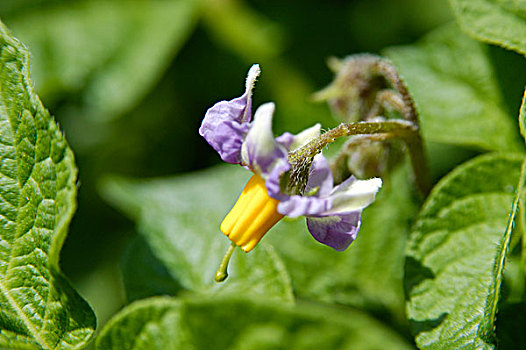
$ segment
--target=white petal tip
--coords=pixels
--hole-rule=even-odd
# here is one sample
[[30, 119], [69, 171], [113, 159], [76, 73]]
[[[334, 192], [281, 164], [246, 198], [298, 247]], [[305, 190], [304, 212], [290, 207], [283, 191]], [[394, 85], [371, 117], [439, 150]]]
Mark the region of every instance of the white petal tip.
[[382, 186], [382, 182], [381, 178], [371, 178], [373, 179], [363, 180], [357, 180], [352, 186], [353, 190], [357, 192], [358, 193], [376, 193]]
[[314, 138], [318, 137], [320, 135], [321, 131], [321, 125], [322, 124], [318, 123], [311, 127], [304, 130], [298, 134], [294, 136], [294, 140], [292, 144], [290, 150], [294, 150], [306, 144]]
[[260, 74], [261, 71], [260, 68], [259, 64], [255, 64], [253, 65], [252, 65], [247, 75], [246, 84], [246, 88], [247, 90], [251, 90], [253, 87], [256, 80]]
[[271, 120], [275, 109], [275, 104], [272, 102], [268, 102], [259, 106], [255, 113], [254, 120], [261, 119], [261, 117], [265, 116]]

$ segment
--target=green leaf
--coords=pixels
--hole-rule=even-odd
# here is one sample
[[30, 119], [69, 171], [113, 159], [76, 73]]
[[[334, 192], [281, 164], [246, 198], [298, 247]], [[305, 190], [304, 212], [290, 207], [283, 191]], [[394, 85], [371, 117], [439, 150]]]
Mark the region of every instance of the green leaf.
[[87, 343], [95, 330], [95, 315], [88, 305], [72, 288], [59, 269], [59, 253], [66, 236], [68, 226], [76, 206], [76, 178], [77, 172], [72, 152], [58, 127], [33, 90], [29, 74], [29, 55], [26, 49], [10, 35], [4, 25], [0, 22], [0, 223], [0, 311], [0, 347], [32, 349], [65, 349], [78, 348]]
[[164, 265], [153, 253], [147, 243], [142, 237], [138, 236], [131, 243], [127, 248], [121, 260], [121, 267], [127, 300], [132, 301], [158, 295], [175, 295], [182, 291], [182, 287], [172, 276], [168, 270]]
[[292, 308], [284, 305], [232, 299], [194, 300], [181, 300], [166, 298], [151, 298], [130, 305], [112, 319], [105, 327], [97, 341], [97, 350], [124, 349], [163, 349], [187, 349], [191, 350], [226, 349], [349, 349], [357, 350], [374, 349], [410, 349], [413, 348], [397, 335], [375, 320], [356, 310], [342, 310], [305, 304], [300, 308]]
[[494, 338], [494, 323], [504, 264], [512, 227], [524, 178], [524, 170], [521, 174], [521, 165], [524, 156], [511, 154], [491, 154], [478, 157], [460, 166], [445, 177], [433, 190], [422, 210], [412, 232], [408, 246], [405, 283], [408, 297], [408, 315], [420, 349], [456, 349], [466, 347], [493, 348]]
[[434, 31], [417, 44], [412, 46], [390, 48], [386, 50], [387, 56], [395, 63], [406, 82], [420, 112], [422, 129], [425, 139], [433, 142], [476, 147], [485, 150], [519, 150], [524, 148], [517, 132], [516, 121], [506, 111], [493, 68], [487, 54], [487, 47], [465, 36], [454, 26], [447, 26]]
[[192, 30], [196, 21], [196, 2], [191, 0], [145, 2], [135, 1], [76, 1], [25, 13], [11, 22], [12, 28], [29, 47], [35, 60], [34, 71], [38, 89], [46, 97], [58, 97], [64, 93], [81, 92], [81, 111], [91, 117], [100, 120], [106, 120], [123, 114], [135, 107], [162, 75], [176, 53], [188, 37]]
[[488, 43], [495, 44], [520, 53], [526, 56], [526, 2], [522, 1], [504, 0], [449, 0], [458, 22], [463, 30], [470, 35], [477, 39]]
[[249, 172], [240, 167], [226, 166], [167, 179], [149, 180], [130, 180], [118, 179], [106, 180], [101, 192], [114, 204], [121, 209], [137, 222], [139, 231], [151, 247], [153, 253], [166, 267], [170, 273], [184, 288], [200, 292], [257, 294], [289, 301], [293, 300], [288, 273], [271, 246], [261, 244], [253, 252], [246, 254], [238, 250], [232, 259], [229, 270], [229, 278], [226, 283], [218, 285], [213, 282], [215, 273], [229, 244], [229, 240], [219, 231], [220, 222], [234, 203], [237, 196], [250, 176]]
[[294, 291], [298, 297], [312, 299], [321, 301], [355, 306], [396, 318], [400, 322], [404, 322], [404, 299], [402, 283], [403, 277], [404, 250], [411, 223], [417, 213], [416, 201], [412, 197], [412, 192], [407, 169], [402, 167], [394, 172], [390, 179], [386, 179], [374, 203], [363, 211], [362, 224], [356, 241], [344, 252], [338, 252], [315, 241], [308, 231], [303, 218], [296, 220], [282, 220], [269, 234], [269, 239], [284, 259], [292, 278]]

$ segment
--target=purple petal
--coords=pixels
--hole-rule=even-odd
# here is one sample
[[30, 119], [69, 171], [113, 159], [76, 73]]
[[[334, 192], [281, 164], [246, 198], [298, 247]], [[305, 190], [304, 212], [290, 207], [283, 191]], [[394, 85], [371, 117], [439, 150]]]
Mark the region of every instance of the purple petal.
[[281, 175], [290, 169], [290, 165], [287, 160], [283, 160], [276, 161], [273, 168], [266, 178], [266, 185], [267, 191], [270, 197], [274, 198], [280, 201], [287, 200], [290, 196], [281, 193], [281, 188], [280, 183]]
[[310, 171], [309, 177], [305, 191], [308, 192], [316, 188], [319, 188], [315, 196], [320, 198], [327, 197], [330, 193], [333, 188], [333, 179], [332, 172], [326, 159], [322, 154], [317, 154], [314, 158]]
[[276, 140], [277, 142], [288, 150], [290, 150], [290, 148], [294, 141], [294, 135], [288, 132], [286, 132], [276, 138]]
[[304, 215], [308, 216], [311, 215], [318, 215], [328, 210], [330, 206], [330, 201], [325, 198], [318, 198], [314, 196], [309, 196], [305, 197], [297, 195], [293, 195], [289, 197], [284, 199], [280, 199], [281, 201], [278, 205], [278, 212], [289, 217], [293, 218]]
[[243, 139], [248, 131], [251, 118], [252, 92], [255, 81], [260, 72], [259, 65], [253, 65], [249, 71], [246, 82], [246, 86], [245, 93], [239, 97], [229, 101], [220, 101], [210, 108], [206, 113], [201, 126], [199, 130], [199, 134], [204, 137], [207, 141], [219, 154], [225, 162], [236, 164], [241, 163], [241, 150]]
[[289, 217], [296, 217], [304, 215], [318, 215], [327, 211], [330, 209], [330, 201], [325, 197], [331, 192], [333, 184], [332, 172], [327, 161], [323, 155], [317, 154], [314, 158], [306, 188], [307, 193], [312, 190], [318, 188], [317, 192], [312, 196], [301, 196], [297, 195], [287, 196], [283, 196], [286, 198], [276, 198], [281, 201], [278, 206], [278, 212]]
[[314, 238], [321, 243], [329, 246], [339, 251], [345, 250], [355, 239], [359, 230], [361, 221], [361, 209], [344, 215], [340, 215], [323, 217], [307, 217], [307, 227]]
[[228, 102], [224, 101], [218, 103], [208, 110], [199, 131], [200, 135], [204, 137], [207, 141], [219, 154], [222, 160], [229, 163], [236, 164], [241, 163], [241, 157], [240, 153], [243, 139], [248, 130], [248, 123], [239, 123], [234, 120], [235, 114], [241, 115], [244, 112], [242, 108], [237, 109], [238, 103], [233, 100]]

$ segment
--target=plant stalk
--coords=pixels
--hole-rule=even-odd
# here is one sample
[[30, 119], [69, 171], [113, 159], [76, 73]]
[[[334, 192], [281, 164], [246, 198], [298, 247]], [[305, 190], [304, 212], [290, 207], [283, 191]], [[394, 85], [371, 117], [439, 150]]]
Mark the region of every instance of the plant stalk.
[[409, 154], [417, 186], [423, 195], [427, 195], [431, 188], [430, 176], [423, 144], [418, 128], [413, 121], [405, 120], [388, 120], [381, 122], [367, 122], [345, 123], [341, 124], [337, 127], [326, 132], [305, 145], [289, 154], [289, 162], [293, 165], [300, 163], [304, 159], [311, 159], [325, 147], [340, 137], [358, 135], [389, 134], [390, 137], [396, 138], [400, 138], [405, 141]]

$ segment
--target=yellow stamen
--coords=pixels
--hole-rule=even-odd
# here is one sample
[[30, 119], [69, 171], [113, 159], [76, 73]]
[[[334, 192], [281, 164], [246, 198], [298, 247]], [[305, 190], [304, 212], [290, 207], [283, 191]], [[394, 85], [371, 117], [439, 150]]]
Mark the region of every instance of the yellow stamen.
[[232, 242], [241, 247], [243, 251], [248, 252], [253, 249], [267, 231], [285, 216], [277, 212], [277, 208], [279, 201], [269, 196], [265, 184], [265, 180], [255, 174], [248, 182], [242, 192], [239, 198], [232, 209], [227, 215], [221, 224], [220, 229]]

